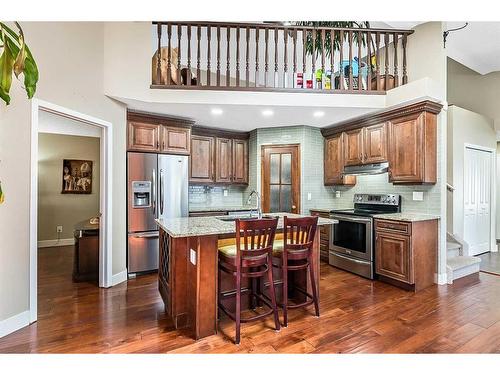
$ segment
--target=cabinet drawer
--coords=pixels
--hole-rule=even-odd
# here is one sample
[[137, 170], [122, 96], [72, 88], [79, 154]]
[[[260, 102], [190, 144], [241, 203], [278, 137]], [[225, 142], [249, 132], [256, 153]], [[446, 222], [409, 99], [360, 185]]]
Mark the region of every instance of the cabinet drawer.
[[375, 223], [375, 226], [377, 231], [381, 231], [397, 233], [409, 235], [411, 234], [411, 223], [394, 221], [390, 220], [381, 220], [377, 219]]

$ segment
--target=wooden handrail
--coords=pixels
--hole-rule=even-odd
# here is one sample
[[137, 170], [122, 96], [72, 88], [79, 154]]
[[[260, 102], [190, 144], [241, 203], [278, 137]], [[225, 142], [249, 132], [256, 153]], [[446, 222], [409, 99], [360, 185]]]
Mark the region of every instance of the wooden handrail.
[[157, 38], [155, 59], [152, 63], [153, 69], [152, 88], [185, 88], [221, 90], [289, 91], [294, 92], [310, 90], [323, 92], [354, 93], [380, 93], [408, 82], [407, 52], [408, 48], [408, 37], [414, 31], [393, 29], [296, 26], [276, 23], [194, 22], [154, 21]]

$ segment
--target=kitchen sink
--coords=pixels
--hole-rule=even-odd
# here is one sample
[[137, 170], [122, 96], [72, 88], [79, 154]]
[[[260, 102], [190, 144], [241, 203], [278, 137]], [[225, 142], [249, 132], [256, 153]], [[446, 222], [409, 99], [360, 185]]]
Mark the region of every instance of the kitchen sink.
[[[250, 216], [247, 215], [243, 216], [232, 216], [218, 217], [216, 218], [222, 221], [229, 222], [236, 221], [234, 220], [239, 219], [243, 221], [246, 220], [251, 220], [259, 218], [256, 216], [258, 215], [254, 215]], [[279, 216], [269, 215], [262, 215], [262, 218], [266, 219], [270, 219], [278, 217]]]

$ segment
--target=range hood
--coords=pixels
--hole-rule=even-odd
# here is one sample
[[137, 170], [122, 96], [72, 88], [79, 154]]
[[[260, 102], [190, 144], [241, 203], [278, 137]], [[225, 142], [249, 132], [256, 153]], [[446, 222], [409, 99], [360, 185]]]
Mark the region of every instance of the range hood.
[[350, 175], [354, 176], [359, 175], [366, 175], [379, 174], [388, 172], [388, 162], [384, 162], [380, 163], [375, 163], [362, 165], [352, 166], [345, 166], [343, 175]]

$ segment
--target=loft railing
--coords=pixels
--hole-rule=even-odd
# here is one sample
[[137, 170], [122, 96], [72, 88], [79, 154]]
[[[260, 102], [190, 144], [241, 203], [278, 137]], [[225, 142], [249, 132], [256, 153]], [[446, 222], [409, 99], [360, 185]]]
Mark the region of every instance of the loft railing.
[[407, 42], [412, 30], [286, 26], [281, 24], [261, 23], [174, 22], [153, 22], [156, 35], [155, 51], [152, 61], [152, 88], [197, 89], [304, 92], [339, 93], [380, 93], [408, 82], [407, 55]]

